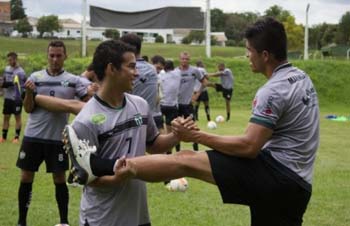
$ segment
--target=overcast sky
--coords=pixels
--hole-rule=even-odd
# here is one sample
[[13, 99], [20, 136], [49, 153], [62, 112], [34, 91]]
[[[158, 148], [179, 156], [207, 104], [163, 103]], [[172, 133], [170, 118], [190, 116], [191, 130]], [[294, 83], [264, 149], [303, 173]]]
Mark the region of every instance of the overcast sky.
[[[290, 11], [292, 15], [294, 15], [297, 23], [305, 24], [305, 12], [307, 3], [310, 3], [309, 18], [309, 24], [312, 25], [324, 22], [331, 23], [339, 23], [340, 18], [345, 12], [350, 11], [350, 0], [244, 0], [211, 0], [211, 8], [217, 8], [221, 9], [225, 12], [258, 12], [263, 14], [265, 10], [274, 5], [279, 5], [284, 9]], [[61, 18], [72, 18], [76, 20], [81, 20], [82, 4], [82, 0], [22, 0], [25, 8], [26, 8], [26, 15], [37, 17], [53, 14], [57, 15]], [[205, 7], [206, 0], [87, 0], [88, 5], [93, 5], [119, 11], [137, 11], [168, 6], [196, 6]]]

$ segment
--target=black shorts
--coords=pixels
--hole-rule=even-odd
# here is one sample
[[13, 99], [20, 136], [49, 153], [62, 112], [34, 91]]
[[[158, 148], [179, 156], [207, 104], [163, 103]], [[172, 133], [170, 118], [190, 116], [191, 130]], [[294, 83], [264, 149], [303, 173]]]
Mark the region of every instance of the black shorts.
[[[311, 185], [302, 180], [299, 176], [280, 163], [273, 159], [271, 155], [262, 151], [257, 158], [253, 159], [240, 158], [223, 154], [216, 151], [207, 151], [212, 171], [213, 176], [220, 191], [224, 203], [232, 203], [246, 205], [250, 206], [251, 216], [251, 226], [298, 226], [302, 225], [302, 218], [305, 211], [311, 195]], [[301, 185], [302, 183], [310, 188], [308, 189]]]
[[198, 102], [202, 101], [203, 102], [208, 102], [209, 100], [208, 92], [209, 91], [206, 90], [202, 91], [199, 97], [198, 97], [196, 101]]
[[157, 116], [154, 116], [153, 118], [158, 129], [164, 128], [163, 127], [163, 123], [164, 123], [163, 119], [161, 115]]
[[171, 121], [177, 117], [178, 115], [178, 110], [177, 106], [165, 106], [161, 105], [160, 108], [161, 106], [161, 111], [163, 116], [165, 117], [165, 121], [166, 125], [171, 125]]
[[178, 115], [180, 116], [184, 116], [182, 117], [187, 118], [188, 116], [192, 116], [193, 118], [194, 110], [192, 104], [185, 105], [183, 104], [179, 104], [178, 109]]
[[61, 172], [67, 170], [69, 165], [68, 162], [68, 157], [63, 148], [63, 142], [55, 141], [43, 143], [41, 139], [37, 141], [35, 139], [24, 137], [19, 153], [17, 161], [17, 167], [22, 168], [21, 169], [34, 172], [38, 171], [39, 167], [44, 160], [46, 164], [46, 172], [54, 173]]
[[231, 89], [227, 89], [223, 88], [221, 84], [215, 83], [215, 88], [217, 92], [221, 92], [223, 93], [223, 97], [227, 100], [231, 100], [233, 91], [232, 87]]
[[3, 114], [6, 115], [10, 115], [12, 114], [17, 115], [21, 114], [22, 110], [22, 101], [17, 101], [5, 98], [4, 101], [3, 110]]

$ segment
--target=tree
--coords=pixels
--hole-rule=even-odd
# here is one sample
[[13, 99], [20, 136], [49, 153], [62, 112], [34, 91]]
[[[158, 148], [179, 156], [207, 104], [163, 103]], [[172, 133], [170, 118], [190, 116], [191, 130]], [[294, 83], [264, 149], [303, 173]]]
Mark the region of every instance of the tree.
[[37, 29], [40, 37], [43, 37], [43, 34], [46, 32], [50, 33], [51, 37], [53, 36], [53, 32], [55, 31], [58, 32], [61, 30], [61, 26], [59, 23], [59, 21], [58, 16], [54, 15], [50, 15], [48, 16], [43, 16], [39, 18], [37, 25]]
[[107, 38], [114, 39], [119, 39], [120, 37], [120, 32], [116, 29], [106, 29], [103, 35]]
[[285, 10], [281, 7], [277, 5], [273, 5], [273, 6], [266, 10], [265, 12], [265, 16], [273, 17], [274, 18], [281, 22], [283, 22], [287, 21], [288, 17], [292, 15], [291, 14], [289, 11]]
[[205, 37], [204, 31], [199, 31], [193, 30], [189, 33], [188, 37], [189, 35], [189, 40], [190, 38], [191, 42], [195, 41], [193, 42], [202, 43], [204, 41]]
[[211, 10], [211, 31], [216, 32], [220, 32], [224, 31], [225, 27], [225, 16], [224, 12], [221, 9], [215, 8]]
[[26, 14], [25, 14], [22, 2], [22, 0], [12, 0], [10, 1], [11, 11], [11, 20], [13, 20], [22, 19], [26, 17]]
[[20, 33], [22, 33], [22, 37], [27, 37], [29, 32], [32, 32], [33, 31], [33, 27], [29, 24], [27, 17], [26, 17], [22, 19], [19, 19], [16, 24], [14, 29], [16, 30]]
[[244, 38], [244, 32], [248, 26], [254, 23], [259, 16], [259, 14], [257, 14], [249, 12], [250, 13], [234, 13], [226, 14], [225, 17], [225, 28], [224, 30], [225, 34], [229, 40], [234, 40], [235, 43], [241, 43]]
[[347, 11], [341, 18], [338, 26], [337, 37], [337, 42], [340, 44], [346, 44], [350, 45], [350, 11]]
[[303, 48], [304, 42], [304, 30], [302, 25], [297, 25], [295, 22], [295, 18], [291, 15], [286, 18], [287, 19], [283, 22], [287, 36], [288, 50], [300, 50]]
[[155, 42], [158, 43], [164, 43], [164, 39], [161, 35], [157, 35], [155, 39]]

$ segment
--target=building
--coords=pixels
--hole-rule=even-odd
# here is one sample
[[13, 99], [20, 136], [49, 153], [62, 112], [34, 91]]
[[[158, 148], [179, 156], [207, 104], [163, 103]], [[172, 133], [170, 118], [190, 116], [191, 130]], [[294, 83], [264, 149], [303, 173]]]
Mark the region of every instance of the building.
[[8, 35], [13, 31], [14, 23], [15, 22], [11, 21], [11, 7], [10, 0], [0, 0], [0, 34], [3, 35]]

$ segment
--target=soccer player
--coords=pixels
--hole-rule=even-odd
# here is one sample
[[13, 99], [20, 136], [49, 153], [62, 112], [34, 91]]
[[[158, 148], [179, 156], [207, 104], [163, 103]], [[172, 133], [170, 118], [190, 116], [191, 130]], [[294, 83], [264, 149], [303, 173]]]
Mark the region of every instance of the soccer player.
[[[138, 96], [129, 94], [132, 90], [134, 82], [137, 77], [136, 60], [133, 47], [120, 41], [110, 40], [102, 43], [97, 47], [93, 59], [93, 68], [99, 79], [101, 86], [97, 93], [83, 108], [73, 121], [72, 126], [80, 139], [85, 139], [97, 147], [96, 156], [107, 158], [114, 158], [133, 157], [145, 155], [146, 148], [148, 153], [159, 153], [168, 151], [179, 141], [172, 133], [165, 135], [159, 133], [154, 121], [151, 109], [146, 101]], [[110, 186], [110, 179], [114, 176], [105, 176], [100, 178], [92, 184], [84, 187], [81, 201], [80, 216], [80, 225], [102, 226], [111, 225], [116, 226], [135, 225], [150, 226], [145, 183], [140, 180], [131, 180], [117, 186]], [[107, 165], [102, 161], [100, 171], [96, 172], [95, 176], [104, 175], [103, 168], [114, 168], [114, 163]], [[80, 142], [81, 147], [87, 147], [86, 143]], [[74, 180], [84, 178], [83, 174], [78, 178], [71, 178]], [[72, 168], [71, 173], [79, 169]], [[85, 178], [90, 182], [92, 178]], [[65, 133], [70, 133], [68, 128]]]
[[35, 93], [42, 95], [57, 97], [65, 99], [73, 99], [77, 96], [83, 98], [87, 93], [86, 89], [81, 83], [80, 77], [69, 73], [63, 69], [65, 59], [67, 58], [66, 49], [64, 43], [60, 41], [53, 41], [48, 44], [47, 52], [48, 68], [43, 70], [32, 73], [25, 85], [26, 90], [23, 105], [26, 112], [30, 113], [27, 123], [21, 147], [18, 156], [17, 165], [21, 170], [20, 184], [18, 194], [19, 214], [18, 225], [26, 225], [27, 213], [31, 199], [32, 193], [32, 186], [35, 174], [44, 160], [46, 164], [46, 171], [52, 174], [60, 217], [60, 225], [68, 225], [68, 207], [69, 197], [68, 190], [66, 185], [65, 172], [68, 168], [68, 159], [66, 153], [64, 153], [61, 135], [64, 127], [68, 121], [68, 114], [62, 113], [51, 112], [35, 105], [34, 99]]
[[135, 47], [136, 51], [136, 57], [137, 61], [136, 66], [138, 74], [134, 82], [134, 86], [132, 92], [132, 94], [139, 96], [143, 98], [147, 101], [150, 106], [155, 121], [158, 128], [163, 128], [163, 123], [161, 113], [159, 108], [158, 99], [158, 80], [157, 73], [155, 67], [142, 58], [141, 55], [142, 41], [140, 37], [133, 33], [129, 33], [122, 36], [120, 40]]
[[[196, 82], [194, 89], [194, 95], [197, 96], [199, 91], [200, 93], [200, 94], [196, 100], [194, 105], [194, 117], [196, 120], [197, 121], [199, 120], [198, 116], [198, 112], [200, 104], [202, 101], [205, 107], [205, 111], [208, 123], [210, 120], [211, 122], [210, 112], [209, 101], [209, 97], [208, 92], [206, 87], [201, 90], [201, 87], [202, 85], [197, 79]], [[204, 65], [202, 61], [197, 61], [196, 64], [197, 68], [203, 75], [203, 76], [207, 77], [208, 75], [207, 71], [205, 70]]]
[[222, 92], [226, 105], [226, 112], [227, 114], [226, 121], [230, 121], [230, 112], [231, 110], [230, 103], [232, 96], [234, 83], [234, 79], [232, 71], [228, 68], [226, 68], [224, 63], [220, 63], [219, 65], [218, 63], [218, 72], [216, 73], [210, 74], [209, 77], [220, 77], [221, 81], [221, 84], [217, 83], [214, 86], [217, 92]]
[[[293, 66], [287, 59], [287, 38], [283, 24], [272, 18], [268, 17], [259, 20], [245, 31], [247, 53], [250, 63], [251, 70], [256, 73], [261, 73], [267, 78], [267, 82], [258, 90], [254, 99], [252, 108], [252, 115], [244, 134], [239, 136], [235, 135], [220, 136], [193, 129], [193, 122], [189, 119], [180, 119], [173, 122], [173, 131], [183, 141], [200, 143], [214, 149], [206, 152], [181, 151], [174, 155], [160, 155], [146, 156], [117, 161], [114, 179], [117, 185], [130, 176], [147, 181], [155, 182], [188, 176], [199, 179], [218, 186], [224, 203], [230, 203], [241, 204], [249, 206], [252, 226], [300, 226], [312, 192], [312, 183], [314, 163], [319, 143], [319, 104], [316, 90], [309, 76], [303, 71]], [[87, 164], [94, 169], [95, 161], [83, 161], [90, 158], [75, 158], [82, 165]], [[71, 142], [73, 149], [77, 153], [77, 145]]]
[[[185, 51], [180, 53], [180, 66], [175, 69], [175, 72], [181, 74], [181, 79], [179, 92], [178, 103], [178, 115], [186, 118], [190, 116], [193, 117], [194, 111], [192, 103], [198, 98], [199, 94], [193, 95], [194, 88], [196, 79], [201, 83], [201, 85], [204, 87], [208, 85], [208, 81], [206, 78], [197, 68], [190, 65], [190, 54]], [[197, 151], [198, 149], [198, 144], [193, 142], [193, 149]], [[180, 149], [180, 143], [175, 147], [178, 152]], [[200, 91], [203, 89], [201, 86]]]
[[21, 119], [22, 103], [22, 91], [26, 78], [24, 70], [19, 65], [17, 61], [17, 55], [14, 51], [7, 54], [8, 66], [5, 68], [3, 76], [2, 88], [4, 88], [4, 93], [3, 114], [4, 116], [3, 121], [2, 136], [0, 139], [0, 143], [6, 142], [9, 127], [10, 125], [10, 119], [12, 113], [15, 117], [16, 124], [15, 125], [15, 136], [11, 143], [19, 143], [19, 139], [21, 128], [22, 123]]

